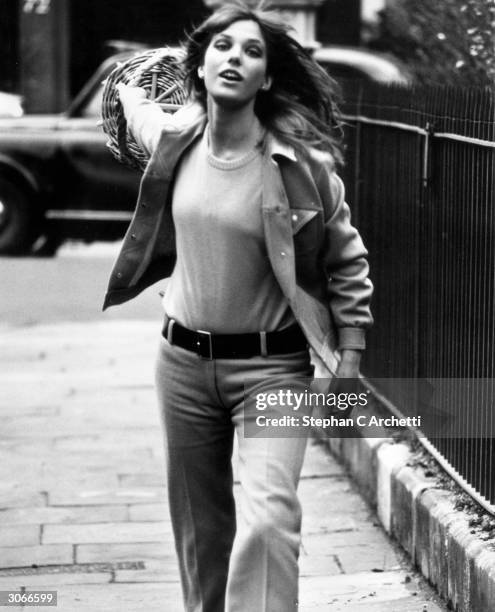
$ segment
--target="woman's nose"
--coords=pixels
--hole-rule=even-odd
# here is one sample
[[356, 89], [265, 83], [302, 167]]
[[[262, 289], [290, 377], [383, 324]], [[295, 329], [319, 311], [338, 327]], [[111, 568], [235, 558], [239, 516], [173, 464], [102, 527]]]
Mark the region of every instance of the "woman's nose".
[[237, 47], [233, 46], [230, 51], [229, 60], [228, 58], [229, 63], [236, 65], [240, 64], [240, 55], [241, 57], [240, 51]]

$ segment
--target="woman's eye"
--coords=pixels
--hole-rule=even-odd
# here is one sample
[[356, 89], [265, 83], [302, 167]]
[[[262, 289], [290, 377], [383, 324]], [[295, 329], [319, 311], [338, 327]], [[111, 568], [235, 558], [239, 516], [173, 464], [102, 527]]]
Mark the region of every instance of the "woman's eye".
[[247, 49], [248, 56], [249, 55], [253, 57], [261, 57], [262, 55], [262, 50], [257, 47], [251, 47]]
[[217, 41], [214, 46], [215, 46], [216, 49], [221, 50], [226, 50], [229, 48], [229, 44], [225, 41]]

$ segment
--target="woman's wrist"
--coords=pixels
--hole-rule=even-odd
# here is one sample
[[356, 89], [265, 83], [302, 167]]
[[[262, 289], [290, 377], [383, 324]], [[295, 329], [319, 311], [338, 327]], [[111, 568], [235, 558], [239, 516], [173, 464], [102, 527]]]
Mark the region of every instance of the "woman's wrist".
[[362, 351], [355, 349], [343, 349], [340, 353], [341, 357], [336, 374], [338, 378], [351, 378], [356, 379], [359, 377], [361, 357]]
[[354, 349], [342, 349], [341, 352], [341, 360], [351, 364], [355, 364], [359, 365], [361, 361], [362, 354], [362, 350]]

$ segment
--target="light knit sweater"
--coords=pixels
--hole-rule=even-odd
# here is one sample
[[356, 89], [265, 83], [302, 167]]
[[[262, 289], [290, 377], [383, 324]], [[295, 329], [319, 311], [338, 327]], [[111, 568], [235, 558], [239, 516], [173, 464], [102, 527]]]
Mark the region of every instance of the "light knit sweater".
[[215, 158], [208, 148], [207, 129], [202, 137], [184, 156], [177, 173], [173, 192], [172, 211], [176, 234], [177, 262], [163, 299], [163, 305], [167, 315], [188, 328], [205, 330], [216, 333], [240, 333], [264, 330], [270, 331], [284, 327], [295, 320], [275, 278], [266, 252], [261, 211], [262, 178], [262, 155], [258, 147], [238, 159], [227, 161]]

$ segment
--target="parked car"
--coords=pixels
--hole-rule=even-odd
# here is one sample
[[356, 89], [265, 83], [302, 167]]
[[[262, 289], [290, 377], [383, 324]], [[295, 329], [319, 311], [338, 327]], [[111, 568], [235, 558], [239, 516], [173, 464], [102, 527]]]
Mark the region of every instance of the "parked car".
[[0, 253], [26, 253], [37, 237], [44, 233], [56, 242], [69, 237], [91, 241], [97, 239], [115, 240], [122, 235], [131, 217], [140, 178], [139, 173], [123, 166], [114, 159], [106, 147], [107, 138], [98, 125], [103, 87], [102, 82], [118, 62], [127, 59], [128, 53], [110, 58], [99, 67], [65, 113], [54, 115], [26, 115], [18, 119], [0, 119]]
[[[115, 240], [123, 235], [132, 215], [141, 174], [124, 166], [116, 161], [105, 146], [107, 138], [97, 123], [100, 113], [103, 88], [102, 81], [107, 77], [118, 61], [124, 61], [133, 54], [126, 52], [111, 57], [99, 67], [65, 113], [54, 115], [27, 115], [18, 118], [0, 119], [0, 254], [20, 254], [28, 252], [36, 239], [44, 234], [52, 252], [65, 238], [77, 238], [89, 242], [95, 240]], [[391, 62], [369, 52], [331, 47], [315, 50], [315, 56], [334, 77], [352, 76], [374, 81], [392, 81], [405, 79]]]
[[326, 46], [315, 49], [313, 53], [314, 59], [323, 66], [332, 77], [338, 80], [343, 79], [359, 80], [380, 83], [396, 83], [407, 84], [412, 79], [405, 67], [397, 61], [386, 55], [368, 51], [362, 48], [339, 46]]

